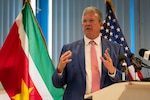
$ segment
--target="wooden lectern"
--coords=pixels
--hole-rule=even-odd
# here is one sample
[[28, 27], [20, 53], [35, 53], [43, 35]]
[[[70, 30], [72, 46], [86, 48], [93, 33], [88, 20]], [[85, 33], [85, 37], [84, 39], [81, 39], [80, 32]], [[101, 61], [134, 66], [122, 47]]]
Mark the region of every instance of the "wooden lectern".
[[87, 99], [98, 100], [150, 100], [150, 82], [142, 82], [136, 81], [133, 81], [129, 82], [122, 82], [114, 84], [100, 90], [90, 94], [84, 96], [86, 97], [83, 98]]

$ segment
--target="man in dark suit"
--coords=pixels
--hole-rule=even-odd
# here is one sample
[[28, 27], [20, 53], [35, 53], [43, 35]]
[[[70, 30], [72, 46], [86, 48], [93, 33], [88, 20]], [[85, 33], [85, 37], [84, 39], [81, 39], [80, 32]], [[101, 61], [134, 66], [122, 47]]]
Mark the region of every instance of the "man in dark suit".
[[91, 75], [92, 77], [91, 71], [91, 67], [90, 48], [91, 44], [89, 43], [91, 40], [95, 42], [98, 61], [98, 68], [100, 75], [100, 89], [101, 89], [112, 84], [117, 82], [121, 80], [121, 66], [119, 66], [118, 61], [118, 57], [119, 55], [124, 53], [123, 49], [120, 45], [101, 38], [100, 29], [102, 25], [102, 15], [100, 10], [95, 7], [88, 7], [84, 9], [82, 16], [82, 29], [84, 33], [84, 35], [83, 39], [74, 42], [69, 44], [64, 45], [62, 49], [58, 65], [56, 70], [53, 75], [52, 79], [54, 86], [58, 88], [62, 87], [66, 84], [65, 92], [63, 98], [63, 100], [84, 100], [84, 95], [87, 94], [92, 93], [92, 89], [91, 91], [92, 86], [92, 82]]

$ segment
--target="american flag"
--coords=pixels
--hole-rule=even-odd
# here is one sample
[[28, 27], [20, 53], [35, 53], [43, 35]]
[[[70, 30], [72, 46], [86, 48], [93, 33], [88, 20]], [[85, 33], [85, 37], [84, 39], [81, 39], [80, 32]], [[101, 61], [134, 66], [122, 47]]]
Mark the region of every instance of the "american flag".
[[137, 75], [136, 75], [134, 67], [131, 65], [130, 60], [128, 56], [130, 54], [131, 54], [130, 48], [128, 46], [125, 38], [123, 34], [117, 19], [113, 11], [112, 10], [110, 3], [111, 2], [106, 2], [106, 17], [103, 23], [103, 26], [102, 26], [100, 31], [102, 36], [102, 38], [107, 39], [110, 41], [114, 41], [116, 43], [121, 44], [119, 45], [123, 46], [124, 50], [124, 53], [127, 58], [127, 62], [128, 66], [131, 66], [127, 68], [129, 69], [128, 73], [129, 71], [129, 76], [131, 80], [134, 80], [135, 78], [135, 74], [136, 76], [136, 80], [138, 79], [139, 81], [142, 77], [143, 79], [143, 76], [139, 70], [137, 73]]

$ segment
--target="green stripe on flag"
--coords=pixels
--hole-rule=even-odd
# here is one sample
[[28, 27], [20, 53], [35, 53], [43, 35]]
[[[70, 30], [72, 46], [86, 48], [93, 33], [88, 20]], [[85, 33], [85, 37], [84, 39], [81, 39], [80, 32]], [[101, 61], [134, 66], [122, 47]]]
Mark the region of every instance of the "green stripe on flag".
[[22, 10], [23, 16], [23, 23], [25, 31], [28, 37], [29, 42], [28, 46], [29, 44], [29, 51], [32, 58], [36, 66], [48, 89], [52, 96], [53, 96], [54, 100], [62, 100], [62, 95], [63, 97], [64, 90], [63, 88], [59, 89], [55, 88], [52, 83], [52, 75], [55, 69], [55, 68], [49, 56], [48, 51], [46, 45], [44, 41], [45, 41], [43, 37], [42, 39], [42, 34], [39, 27], [37, 22], [33, 14], [31, 7], [29, 3], [26, 3], [25, 7], [26, 8]]

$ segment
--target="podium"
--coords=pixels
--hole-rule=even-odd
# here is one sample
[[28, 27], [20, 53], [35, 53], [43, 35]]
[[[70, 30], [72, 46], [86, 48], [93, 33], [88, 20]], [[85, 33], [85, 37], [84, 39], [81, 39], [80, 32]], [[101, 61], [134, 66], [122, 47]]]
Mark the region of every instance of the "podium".
[[122, 82], [111, 85], [100, 90], [90, 94], [84, 96], [85, 99], [100, 100], [150, 100], [150, 82], [144, 82], [136, 81], [133, 81], [129, 82]]

